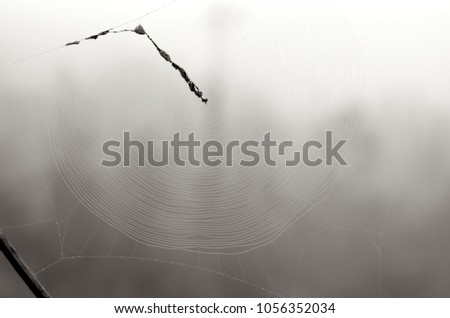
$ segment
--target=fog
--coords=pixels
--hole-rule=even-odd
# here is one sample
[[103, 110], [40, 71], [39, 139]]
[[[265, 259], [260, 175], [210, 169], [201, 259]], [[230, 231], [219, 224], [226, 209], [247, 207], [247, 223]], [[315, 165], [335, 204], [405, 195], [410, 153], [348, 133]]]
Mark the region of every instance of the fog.
[[[149, 41], [133, 33], [112, 34], [74, 46], [59, 47], [129, 21], [163, 5], [165, 1], [107, 1], [69, 3], [64, 1], [5, 1], [0, 17], [2, 35], [0, 68], [0, 228], [53, 297], [379, 297], [446, 297], [450, 296], [449, 209], [450, 166], [449, 137], [449, 7], [440, 1], [387, 2], [349, 1], [179, 1], [119, 28], [133, 28], [140, 23], [155, 42], [183, 67], [209, 100], [207, 107], [188, 88], [177, 72], [161, 58]], [[323, 140], [325, 130], [332, 130], [336, 139], [349, 139], [344, 153], [349, 166], [275, 167], [102, 167], [102, 144], [129, 131], [137, 140], [168, 140], [176, 131], [185, 136], [192, 131], [202, 140], [261, 140], [269, 130], [277, 140], [293, 140], [296, 145], [311, 139]], [[0, 296], [30, 296], [27, 290], [0, 256]], [[57, 49], [28, 59], [36, 53]]]

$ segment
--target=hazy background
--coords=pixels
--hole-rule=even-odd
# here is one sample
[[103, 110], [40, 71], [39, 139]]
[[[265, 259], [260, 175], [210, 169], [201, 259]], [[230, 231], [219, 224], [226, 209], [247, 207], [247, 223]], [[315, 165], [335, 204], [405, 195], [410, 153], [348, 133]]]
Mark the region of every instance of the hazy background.
[[[181, 65], [210, 100], [206, 108], [188, 89], [183, 81], [145, 39], [133, 34], [113, 35], [65, 48], [0, 69], [0, 227], [53, 297], [67, 297], [286, 296], [299, 297], [450, 297], [450, 219], [448, 194], [450, 185], [449, 122], [450, 49], [449, 42], [450, 7], [440, 1], [259, 1], [180, 1], [124, 27], [134, 28], [140, 22], [155, 41]], [[105, 169], [100, 166], [102, 142], [119, 137], [125, 129], [138, 139], [168, 139], [174, 132], [194, 132], [201, 138], [222, 140], [260, 138], [269, 130], [278, 139], [292, 139], [298, 144], [311, 138], [321, 139], [325, 130], [334, 130], [336, 138], [349, 138], [348, 167], [289, 168], [162, 168]], [[126, 22], [162, 5], [165, 1], [40, 1], [2, 1], [0, 66]], [[30, 295], [0, 256], [0, 295], [5, 297]]]

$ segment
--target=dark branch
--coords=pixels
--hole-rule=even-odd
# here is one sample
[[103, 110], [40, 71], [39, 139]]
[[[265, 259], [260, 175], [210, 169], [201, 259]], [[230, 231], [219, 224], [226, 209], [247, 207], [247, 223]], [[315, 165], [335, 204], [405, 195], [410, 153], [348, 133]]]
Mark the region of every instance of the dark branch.
[[95, 40], [102, 36], [104, 36], [110, 33], [114, 33], [131, 32], [135, 33], [139, 35], [146, 35], [147, 37], [152, 43], [162, 58], [172, 65], [173, 68], [179, 72], [181, 76], [187, 84], [190, 90], [207, 105], [208, 99], [203, 97], [203, 94], [198, 87], [189, 77], [184, 69], [180, 66], [172, 61], [170, 55], [159, 47], [144, 29], [140, 24], [135, 29], [131, 30], [126, 29], [118, 31], [108, 30], [99, 33], [88, 37], [82, 40], [75, 41], [67, 43], [65, 46], [69, 46], [76, 45], [80, 44], [80, 42], [88, 40]]
[[46, 298], [50, 297], [49, 293], [46, 291], [20, 257], [13, 246], [9, 242], [4, 235], [5, 234], [0, 233], [0, 250], [5, 256], [13, 268], [21, 278], [36, 297], [41, 298]]

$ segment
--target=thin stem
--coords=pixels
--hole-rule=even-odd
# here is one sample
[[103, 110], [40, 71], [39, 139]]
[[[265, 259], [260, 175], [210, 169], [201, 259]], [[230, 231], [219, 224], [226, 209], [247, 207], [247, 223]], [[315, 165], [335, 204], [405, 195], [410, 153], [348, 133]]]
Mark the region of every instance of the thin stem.
[[13, 268], [25, 283], [32, 292], [36, 298], [47, 298], [51, 296], [40, 283], [34, 275], [21, 258], [15, 249], [11, 244], [6, 238], [4, 234], [0, 232], [0, 250], [5, 256]]

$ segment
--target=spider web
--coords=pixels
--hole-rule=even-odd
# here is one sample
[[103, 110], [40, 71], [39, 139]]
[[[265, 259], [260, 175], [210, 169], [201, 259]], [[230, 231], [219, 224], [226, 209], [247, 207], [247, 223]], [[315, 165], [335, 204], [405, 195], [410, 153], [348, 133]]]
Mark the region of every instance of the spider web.
[[[321, 16], [323, 8], [308, 7], [297, 30], [286, 27], [286, 32], [301, 32], [304, 40], [302, 48], [282, 46], [288, 42], [278, 41], [270, 23], [260, 32], [266, 35], [255, 38], [252, 22], [266, 21], [265, 11], [251, 21], [245, 20], [252, 8], [235, 9], [234, 3], [207, 12], [218, 24], [216, 32], [209, 38], [202, 25], [185, 33], [186, 44], [172, 43], [174, 51], [183, 52], [184, 62], [201, 59], [212, 70], [215, 66], [218, 71], [202, 71], [202, 65], [191, 65], [192, 72], [205, 75], [198, 81], [214, 83], [208, 87], [212, 110], [200, 108], [175, 79], [164, 75], [166, 66], [149, 57], [150, 52], [144, 43], [119, 35], [44, 59], [38, 64], [18, 65], [9, 74], [8, 83], [20, 81], [21, 76], [56, 65], [62, 69], [54, 78], [39, 76], [45, 85], [56, 85], [57, 91], [41, 94], [42, 86], [28, 87], [36, 96], [31, 106], [28, 97], [17, 97], [24, 89], [3, 90], [2, 127], [1, 188], [3, 207], [1, 230], [6, 233], [37, 276], [54, 296], [89, 294], [89, 288], [100, 295], [197, 295], [292, 296], [325, 296], [316, 283], [337, 285], [328, 292], [335, 297], [343, 283], [331, 273], [324, 254], [355, 253], [355, 259], [344, 266], [355, 263], [376, 274], [375, 284], [366, 293], [380, 295], [382, 290], [383, 250], [382, 239], [391, 206], [375, 206], [357, 198], [343, 181], [336, 183], [343, 172], [336, 168], [311, 171], [299, 168], [294, 174], [286, 169], [258, 171], [255, 176], [243, 175], [254, 182], [262, 177], [263, 196], [271, 194], [268, 201], [257, 201], [250, 214], [261, 233], [270, 235], [262, 240], [257, 234], [253, 241], [234, 242], [224, 251], [221, 244], [229, 239], [212, 241], [208, 236], [195, 237], [196, 244], [183, 245], [189, 238], [145, 240], [142, 233], [132, 236], [123, 223], [113, 221], [131, 212], [120, 207], [117, 214], [105, 219], [101, 206], [91, 206], [90, 202], [102, 202], [105, 213], [113, 212], [121, 202], [114, 200], [124, 188], [108, 189], [111, 180], [103, 176], [88, 155], [94, 148], [88, 140], [105, 141], [109, 132], [136, 131], [143, 137], [154, 134], [161, 136], [172, 130], [188, 132], [194, 122], [202, 136], [228, 140], [228, 135], [247, 122], [258, 123], [237, 131], [243, 137], [256, 138], [269, 127], [283, 137], [300, 131], [315, 137], [315, 132], [299, 129], [299, 123], [306, 125], [310, 121], [332, 129], [341, 137], [352, 137], [355, 115], [331, 106], [344, 104], [351, 92], [359, 92], [359, 57], [353, 54], [355, 46], [344, 23], [336, 19], [324, 20], [334, 17], [334, 11]], [[90, 187], [82, 194], [77, 184], [76, 176], [103, 181], [108, 195], [105, 200]], [[162, 19], [179, 18], [192, 23], [189, 18], [195, 10], [186, 5], [168, 16], [154, 17], [153, 26], [148, 28], [146, 18], [139, 22], [152, 32]], [[211, 184], [218, 189], [226, 182], [232, 200], [240, 199], [233, 187], [246, 191], [239, 187], [243, 179], [230, 173], [234, 178]], [[250, 75], [258, 71], [254, 86], [232, 93], [249, 78], [235, 75], [244, 64]], [[282, 219], [289, 212], [285, 222], [269, 234], [274, 221], [266, 222], [255, 211], [264, 210]], [[251, 54], [263, 48], [280, 63], [263, 64], [264, 57], [251, 63]], [[199, 50], [183, 51], [187, 43], [196, 43], [201, 47], [202, 40], [218, 48], [207, 54]], [[332, 240], [346, 234], [348, 241], [364, 241], [353, 250]], [[220, 22], [223, 16], [230, 16], [242, 25], [229, 34], [226, 22]], [[189, 218], [169, 223], [176, 229], [164, 228], [170, 235], [182, 230]], [[167, 175], [163, 175], [174, 194], [184, 189]], [[289, 74], [282, 85], [275, 85], [289, 69], [305, 71], [307, 75]], [[163, 33], [169, 37], [176, 28], [164, 26], [157, 35], [164, 41]], [[297, 12], [289, 14], [287, 8], [278, 8], [278, 14], [292, 18]], [[221, 73], [226, 67], [235, 72], [231, 80]], [[181, 209], [188, 199], [178, 200], [175, 195], [171, 199]], [[225, 55], [228, 51], [231, 64], [220, 67]], [[321, 122], [325, 112], [334, 114], [334, 118]], [[303, 61], [294, 61], [289, 58], [300, 52]], [[202, 175], [192, 189], [202, 189]], [[114, 91], [123, 87], [125, 94], [111, 94], [111, 86]], [[137, 178], [146, 172], [137, 170], [130, 174]], [[203, 198], [193, 190], [186, 197]], [[306, 103], [305, 109], [296, 110], [299, 101]], [[144, 276], [150, 283], [136, 287]], [[156, 211], [147, 200], [144, 209]], [[191, 178], [196, 171], [188, 171], [184, 178]], [[154, 220], [151, 213], [140, 221]], [[68, 172], [70, 164], [81, 170]], [[333, 88], [328, 95], [321, 85]], [[108, 290], [108, 282], [120, 290]], [[323, 180], [321, 186], [311, 187], [318, 180]], [[321, 38], [330, 33], [337, 39]], [[302, 177], [305, 183], [289, 180]], [[280, 49], [288, 58], [279, 57]], [[322, 75], [331, 67], [330, 76]], [[156, 179], [148, 178], [145, 183], [152, 183]], [[228, 116], [233, 119], [232, 123], [223, 119]], [[192, 228], [187, 233], [195, 233], [198, 229]], [[350, 276], [351, 266], [344, 272]], [[208, 114], [199, 120], [202, 111]], [[280, 206], [270, 206], [279, 200]], [[157, 126], [162, 122], [169, 127]], [[302, 91], [294, 89], [300, 84]], [[193, 204], [184, 208], [199, 207]], [[366, 211], [357, 214], [349, 211]], [[233, 233], [231, 228], [223, 233]]]
[[[372, 211], [372, 221], [365, 224], [349, 213], [354, 207], [344, 207], [334, 199], [336, 195], [331, 194], [273, 242], [253, 251], [236, 255], [207, 254], [184, 251], [173, 251], [152, 247], [135, 242], [95, 217], [74, 198], [72, 204], [64, 218], [58, 220], [55, 204], [47, 184], [51, 184], [58, 189], [62, 183], [59, 176], [52, 178], [44, 177], [40, 169], [36, 167], [36, 177], [44, 189], [53, 215], [37, 221], [2, 227], [2, 231], [14, 241], [22, 255], [33, 268], [36, 276], [47, 286], [57, 290], [63, 295], [74, 295], [55, 286], [54, 278], [71, 280], [69, 272], [60, 269], [71, 263], [79, 266], [80, 262], [85, 262], [95, 270], [98, 266], [105, 267], [105, 263], [120, 263], [120, 269], [115, 269], [120, 273], [128, 268], [133, 271], [133, 264], [129, 265], [128, 261], [149, 263], [146, 268], [152, 273], [155, 265], [160, 269], [165, 265], [172, 267], [178, 267], [189, 275], [207, 277], [211, 274], [218, 277], [218, 283], [223, 279], [232, 281], [231, 285], [238, 289], [221, 295], [239, 295], [241, 287], [251, 295], [294, 297], [309, 297], [315, 295], [303, 290], [308, 280], [302, 274], [302, 268], [306, 257], [314, 257], [314, 250], [310, 243], [317, 239], [341, 231], [360, 234], [359, 238], [366, 238], [368, 251], [377, 258], [374, 264], [378, 269], [379, 284], [376, 288], [378, 295], [381, 291], [382, 261], [382, 237], [394, 197], [384, 211], [374, 207], [365, 201], [357, 202], [360, 211]], [[339, 189], [356, 198], [352, 191], [338, 184]], [[183, 296], [194, 295], [196, 286], [192, 286], [190, 291]], [[26, 155], [28, 148], [20, 142], [22, 152]], [[163, 272], [166, 280], [172, 274]], [[36, 156], [26, 157], [33, 162]], [[177, 294], [169, 291], [168, 295]], [[87, 274], [81, 270], [81, 275]], [[53, 296], [59, 296], [57, 291]], [[93, 288], [88, 285], [84, 288]]]

